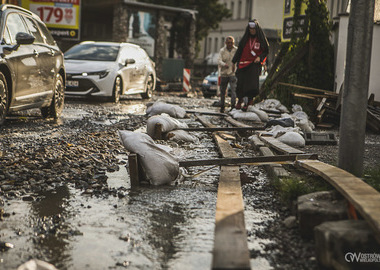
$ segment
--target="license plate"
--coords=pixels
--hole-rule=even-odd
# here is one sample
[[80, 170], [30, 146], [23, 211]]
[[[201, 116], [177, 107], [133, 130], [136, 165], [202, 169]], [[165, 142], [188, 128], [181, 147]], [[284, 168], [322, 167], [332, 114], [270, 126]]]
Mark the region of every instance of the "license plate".
[[217, 85], [211, 85], [210, 88], [212, 90], [217, 90]]
[[79, 81], [73, 80], [67, 80], [67, 83], [66, 81], [67, 86], [72, 87], [78, 87], [79, 85]]

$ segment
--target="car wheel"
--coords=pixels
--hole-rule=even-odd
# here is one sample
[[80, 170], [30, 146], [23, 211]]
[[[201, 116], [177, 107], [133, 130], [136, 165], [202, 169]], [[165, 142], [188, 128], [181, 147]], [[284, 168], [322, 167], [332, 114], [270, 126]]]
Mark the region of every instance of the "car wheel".
[[7, 83], [3, 73], [0, 72], [0, 126], [5, 121], [6, 113], [7, 115], [8, 105], [8, 92]]
[[121, 78], [119, 75], [115, 80], [112, 95], [112, 102], [118, 103], [120, 100], [121, 91], [122, 83]]
[[151, 98], [153, 95], [153, 85], [154, 87], [153, 77], [150, 75], [147, 80], [146, 84], [145, 85], [144, 93], [142, 94], [142, 98], [147, 99]]
[[59, 118], [63, 110], [64, 104], [64, 85], [62, 76], [59, 74], [57, 74], [54, 90], [54, 95], [51, 103], [50, 106], [41, 108], [41, 113], [44, 118], [50, 118], [48, 117], [55, 118], [55, 119]]

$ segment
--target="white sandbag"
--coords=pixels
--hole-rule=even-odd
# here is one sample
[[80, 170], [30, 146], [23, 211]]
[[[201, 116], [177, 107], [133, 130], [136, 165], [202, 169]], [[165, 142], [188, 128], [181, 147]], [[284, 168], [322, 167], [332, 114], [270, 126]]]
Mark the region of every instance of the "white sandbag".
[[299, 127], [284, 127], [280, 125], [276, 125], [266, 129], [267, 135], [268, 133], [273, 135], [273, 137], [278, 137], [280, 133], [281, 134], [288, 132], [291, 132], [302, 133]]
[[177, 142], [182, 141], [188, 142], [192, 142], [194, 143], [199, 142], [199, 139], [196, 137], [183, 130], [172, 130], [166, 134], [166, 136], [168, 140], [172, 140]]
[[297, 126], [301, 128], [303, 132], [307, 133], [311, 133], [313, 131], [314, 125], [315, 124], [313, 124], [307, 119], [300, 119], [295, 122]]
[[280, 106], [276, 107], [276, 109], [283, 113], [287, 113], [290, 111], [286, 108], [287, 107], [281, 104]]
[[235, 119], [245, 120], [250, 121], [261, 122], [260, 118], [259, 117], [256, 113], [252, 112], [244, 112], [240, 110], [232, 110], [229, 114]]
[[267, 122], [269, 118], [267, 113], [262, 110], [259, 109], [254, 106], [248, 106], [247, 111], [249, 112], [253, 112], [258, 115], [258, 116], [262, 122]]
[[293, 104], [292, 107], [292, 111], [295, 112], [299, 111], [303, 111], [302, 106], [297, 104]]
[[179, 176], [179, 164], [177, 159], [172, 155], [158, 146], [149, 135], [130, 131], [119, 131], [119, 135], [122, 143], [128, 151], [136, 153], [138, 156], [147, 179], [152, 185], [158, 185], [169, 184]]
[[175, 129], [187, 128], [189, 126], [185, 123], [181, 122], [180, 121], [165, 114], [161, 114], [163, 115], [157, 115], [150, 117], [147, 121], [147, 134], [153, 137], [155, 133], [155, 127], [157, 123], [161, 124], [162, 127], [161, 131], [165, 133], [171, 131]]
[[305, 145], [305, 140], [303, 136], [297, 132], [290, 131], [282, 134], [278, 137], [276, 137], [276, 139], [290, 146], [297, 147], [304, 147]]
[[41, 260], [35, 259], [31, 259], [18, 267], [17, 270], [57, 270], [57, 268], [53, 265], [47, 262]]
[[309, 119], [308, 115], [303, 111], [297, 111], [293, 113], [292, 116], [293, 116], [297, 119]]
[[186, 114], [186, 110], [177, 105], [169, 104], [165, 103], [161, 101], [157, 101], [156, 103], [150, 104], [147, 105], [146, 114], [148, 114], [148, 116], [159, 115], [163, 113], [165, 113], [175, 118], [184, 118]]

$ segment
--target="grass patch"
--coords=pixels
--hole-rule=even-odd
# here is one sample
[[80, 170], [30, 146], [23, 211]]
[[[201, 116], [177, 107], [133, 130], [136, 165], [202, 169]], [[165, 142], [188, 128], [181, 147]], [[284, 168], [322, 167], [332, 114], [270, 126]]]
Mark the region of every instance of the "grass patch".
[[364, 181], [375, 189], [380, 192], [380, 166], [377, 167], [369, 169], [365, 172], [364, 179]]
[[319, 177], [286, 177], [280, 179], [276, 178], [273, 183], [280, 196], [281, 199], [284, 203], [289, 204], [293, 201], [296, 200], [299, 196], [311, 193], [320, 191], [324, 191], [333, 189], [332, 186], [323, 179]]

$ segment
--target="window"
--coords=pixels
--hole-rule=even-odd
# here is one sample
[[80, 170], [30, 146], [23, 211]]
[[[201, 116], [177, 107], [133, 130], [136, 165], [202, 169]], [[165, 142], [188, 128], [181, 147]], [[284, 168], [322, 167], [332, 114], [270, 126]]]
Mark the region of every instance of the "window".
[[211, 48], [212, 44], [212, 38], [210, 38], [212, 37], [208, 38], [208, 54], [212, 53], [211, 52], [211, 50], [212, 46]]
[[50, 45], [56, 45], [56, 43], [54, 39], [49, 31], [46, 26], [42, 23], [38, 22], [39, 27], [41, 31], [46, 43]]
[[5, 27], [4, 30], [3, 36], [3, 40], [2, 44], [11, 44], [11, 39], [9, 34], [8, 27]]
[[19, 14], [15, 13], [10, 13], [7, 18], [6, 25], [7, 25], [10, 37], [10, 43], [12, 44], [16, 44], [16, 34], [20, 32], [28, 33], [28, 31], [25, 26]]
[[250, 7], [251, 9], [250, 4], [250, 0], [246, 0], [246, 4], [245, 11], [246, 11], [245, 16], [247, 19], [251, 19], [249, 18], [250, 16]]
[[234, 12], [234, 3], [235, 2], [231, 1], [231, 5], [230, 9], [232, 14], [232, 19], [235, 19]]
[[218, 52], [219, 50], [218, 44], [219, 46], [218, 41], [218, 37], [216, 37], [215, 40], [214, 48], [214, 52]]
[[239, 0], [238, 5], [238, 16], [237, 14], [239, 20], [240, 19], [242, 18], [242, 2], [243, 1]]
[[30, 32], [35, 38], [35, 43], [44, 43], [44, 39], [41, 34], [36, 24], [31, 18], [23, 16], [23, 17], [25, 20], [27, 26]]

